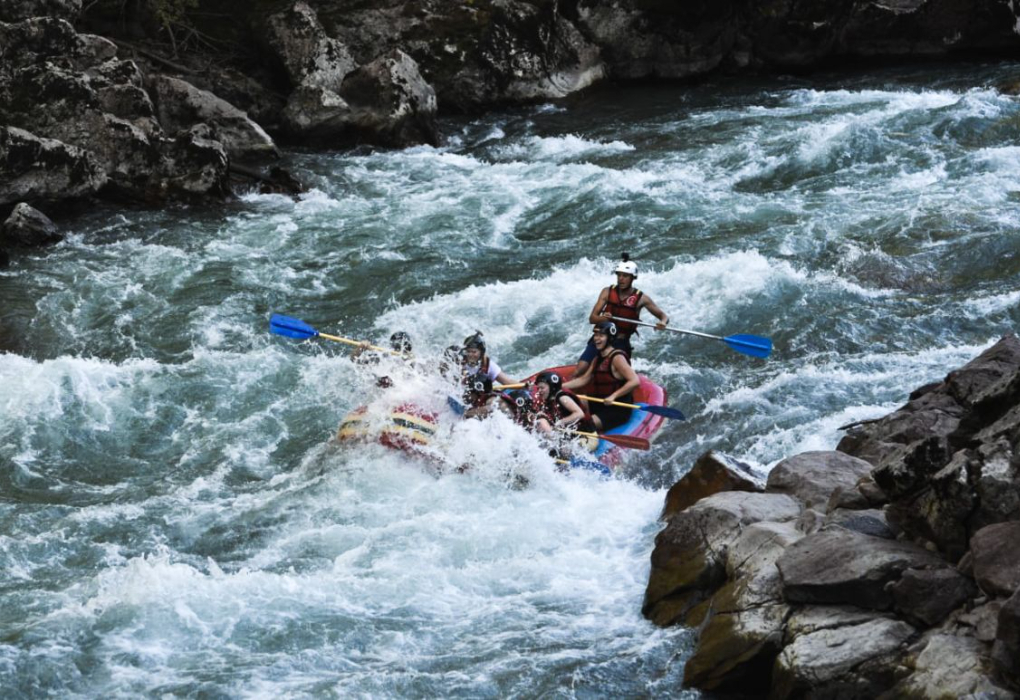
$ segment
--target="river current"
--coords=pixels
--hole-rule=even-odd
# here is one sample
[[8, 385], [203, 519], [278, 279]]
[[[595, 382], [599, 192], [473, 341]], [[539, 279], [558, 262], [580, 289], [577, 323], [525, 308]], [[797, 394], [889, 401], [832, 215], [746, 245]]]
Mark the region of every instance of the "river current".
[[[67, 223], [66, 241], [19, 257], [0, 276], [0, 683], [5, 697], [638, 697], [677, 695], [691, 639], [686, 629], [656, 630], [639, 613], [664, 492], [709, 448], [728, 452], [763, 474], [786, 455], [836, 446], [844, 424], [886, 414], [913, 389], [966, 362], [1017, 325], [1020, 308], [1020, 102], [993, 87], [1017, 74], [1017, 64], [985, 64], [762, 80], [713, 80], [696, 86], [608, 88], [568, 101], [443, 122], [444, 145], [396, 151], [290, 152], [286, 163], [312, 190], [298, 198], [249, 194], [223, 207], [174, 206], [160, 211], [99, 208]], [[503, 420], [457, 425], [443, 453], [468, 473], [442, 473], [380, 446], [337, 447], [330, 439], [343, 415], [363, 404], [377, 417], [399, 401], [444, 396], [434, 377], [391, 365], [357, 366], [342, 343], [292, 341], [267, 332], [272, 312], [299, 317], [324, 332], [382, 343], [397, 329], [408, 332], [424, 365], [434, 367], [443, 348], [481, 329], [495, 358], [514, 378], [575, 359], [590, 333], [586, 315], [623, 251], [641, 266], [637, 284], [669, 314], [673, 326], [721, 335], [748, 333], [770, 337], [776, 348], [769, 360], [748, 357], [719, 342], [645, 331], [636, 342], [636, 369], [663, 384], [688, 421], [668, 421], [648, 453], [634, 452], [610, 480], [588, 472], [562, 473], [534, 440]], [[398, 380], [388, 392], [374, 386], [382, 370]]]

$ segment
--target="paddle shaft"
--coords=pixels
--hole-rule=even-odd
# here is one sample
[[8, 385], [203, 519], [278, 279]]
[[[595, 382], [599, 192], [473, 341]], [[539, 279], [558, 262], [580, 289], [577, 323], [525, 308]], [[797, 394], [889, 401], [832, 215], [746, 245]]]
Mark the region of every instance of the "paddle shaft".
[[634, 449], [647, 450], [651, 447], [647, 439], [624, 435], [616, 435], [604, 434], [593, 432], [574, 430], [566, 430], [560, 429], [559, 432], [561, 432], [604, 440], [613, 444]]
[[[353, 346], [362, 346], [362, 342], [342, 337], [327, 334], [319, 332], [316, 336]], [[396, 356], [400, 356], [403, 354], [393, 350], [378, 346], [368, 345], [364, 348], [375, 351], [388, 353]]]
[[[665, 327], [665, 330], [692, 335], [709, 339], [720, 340], [725, 340], [725, 337], [700, 332], [669, 327]], [[652, 327], [656, 327], [656, 324], [619, 317], [611, 316], [613, 320], [641, 326]]]
[[641, 410], [646, 410], [650, 407], [640, 405], [616, 401], [608, 401], [604, 398], [595, 397], [578, 394], [578, 398], [585, 399], [591, 401], [597, 401], [606, 404]]

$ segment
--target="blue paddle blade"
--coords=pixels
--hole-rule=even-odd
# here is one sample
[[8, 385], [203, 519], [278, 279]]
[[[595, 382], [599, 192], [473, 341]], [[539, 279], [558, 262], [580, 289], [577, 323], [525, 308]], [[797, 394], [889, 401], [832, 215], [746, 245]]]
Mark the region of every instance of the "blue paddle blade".
[[686, 420], [684, 414], [678, 409], [670, 407], [650, 405], [639, 402], [640, 410], [667, 418], [682, 420]]
[[767, 358], [770, 354], [772, 350], [772, 343], [770, 339], [758, 336], [747, 334], [737, 334], [722, 339], [733, 349], [744, 354], [756, 357]]
[[455, 414], [459, 416], [463, 416], [465, 412], [465, 406], [452, 396], [447, 396], [447, 404]]
[[320, 334], [316, 329], [304, 322], [298, 319], [278, 314], [273, 314], [270, 323], [270, 331], [275, 334], [298, 339], [305, 339], [312, 338]]
[[600, 462], [576, 457], [571, 457], [569, 461], [569, 465], [571, 469], [583, 469], [596, 472], [604, 476], [608, 477], [612, 475], [610, 468]]

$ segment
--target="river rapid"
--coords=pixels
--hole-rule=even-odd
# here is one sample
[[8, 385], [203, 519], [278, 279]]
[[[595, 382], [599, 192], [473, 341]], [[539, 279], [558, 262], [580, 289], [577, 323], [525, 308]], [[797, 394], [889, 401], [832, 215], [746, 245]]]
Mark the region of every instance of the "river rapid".
[[[160, 694], [207, 697], [646, 697], [677, 694], [691, 638], [684, 629], [657, 630], [639, 611], [665, 490], [709, 448], [728, 452], [764, 474], [785, 455], [835, 447], [845, 423], [883, 415], [904, 402], [909, 391], [964, 363], [1017, 325], [1020, 307], [1020, 102], [991, 87], [1017, 74], [1015, 63], [767, 79], [710, 81], [696, 86], [627, 87], [595, 92], [574, 100], [443, 122], [443, 148], [287, 154], [287, 165], [313, 188], [298, 199], [250, 194], [219, 208], [176, 206], [159, 211], [98, 209], [68, 223], [68, 239], [55, 247], [19, 256], [0, 276], [0, 681], [5, 697], [117, 697]], [[383, 343], [396, 329], [408, 332], [424, 365], [434, 367], [443, 348], [481, 329], [495, 358], [514, 378], [575, 359], [590, 333], [585, 317], [622, 251], [640, 264], [639, 286], [669, 314], [673, 326], [718, 334], [753, 333], [774, 340], [771, 359], [751, 359], [718, 342], [645, 331], [636, 342], [636, 369], [663, 384], [688, 421], [668, 421], [648, 453], [634, 453], [610, 480], [588, 472], [562, 474], [534, 440], [504, 420], [458, 425], [443, 449], [449, 464], [471, 464], [470, 472], [444, 474], [382, 447], [338, 447], [329, 441], [342, 415], [364, 403], [376, 417], [404, 399], [444, 395], [436, 377], [393, 365], [359, 366], [340, 343], [290, 341], [267, 332], [273, 311], [301, 318], [325, 332]], [[389, 392], [374, 386], [382, 370], [398, 379]]]

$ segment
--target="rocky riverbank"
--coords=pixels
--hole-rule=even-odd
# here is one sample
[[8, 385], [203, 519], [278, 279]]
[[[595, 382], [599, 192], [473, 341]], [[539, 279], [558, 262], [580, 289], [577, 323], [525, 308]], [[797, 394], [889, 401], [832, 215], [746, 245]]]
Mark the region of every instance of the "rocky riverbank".
[[285, 193], [300, 191], [300, 184], [273, 163], [280, 153], [277, 142], [333, 149], [360, 143], [392, 147], [441, 142], [436, 117], [441, 113], [478, 111], [507, 104], [560, 98], [605, 80], [690, 78], [712, 71], [806, 70], [820, 61], [879, 56], [939, 56], [968, 51], [1015, 52], [1020, 45], [1016, 27], [1020, 8], [999, 0], [903, 0], [882, 3], [856, 0], [803, 4], [780, 2], [665, 3], [654, 0], [412, 0], [271, 0], [209, 4], [179, 0], [98, 1], [83, 7], [81, 0], [3, 0], [0, 4], [0, 223], [0, 252], [59, 240], [59, 231], [45, 216], [66, 213], [69, 203], [96, 198], [154, 206], [173, 199], [213, 199], [228, 196], [239, 183]]
[[1009, 335], [943, 381], [916, 389], [905, 405], [888, 416], [851, 427], [835, 451], [798, 454], [775, 465], [764, 484], [738, 461], [716, 453], [705, 454], [669, 492], [663, 515], [666, 525], [657, 538], [644, 606], [645, 615], [659, 625], [684, 624], [698, 629], [698, 643], [683, 673], [687, 685], [724, 694], [778, 698], [813, 697], [1014, 697], [1020, 686], [1020, 475], [1020, 341]]

